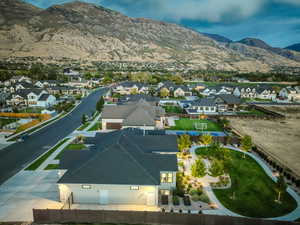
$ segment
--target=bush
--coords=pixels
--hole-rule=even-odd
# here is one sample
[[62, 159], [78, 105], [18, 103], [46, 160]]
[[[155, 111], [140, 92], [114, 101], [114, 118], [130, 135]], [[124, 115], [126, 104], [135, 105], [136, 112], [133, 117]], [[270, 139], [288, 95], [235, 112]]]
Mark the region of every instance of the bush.
[[210, 203], [210, 201], [208, 197], [205, 193], [202, 193], [199, 197], [199, 201], [205, 202], [206, 203]]
[[183, 197], [184, 205], [186, 206], [190, 206], [191, 204], [190, 197], [186, 195]]
[[173, 195], [173, 205], [179, 205], [180, 201], [179, 202], [179, 197], [177, 195]]

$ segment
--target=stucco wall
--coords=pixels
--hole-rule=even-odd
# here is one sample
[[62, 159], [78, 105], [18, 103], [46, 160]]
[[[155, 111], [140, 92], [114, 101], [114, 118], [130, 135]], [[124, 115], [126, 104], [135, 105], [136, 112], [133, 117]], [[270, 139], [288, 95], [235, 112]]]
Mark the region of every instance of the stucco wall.
[[[100, 192], [108, 190], [108, 196], [107, 200], [108, 200], [107, 204], [140, 204], [144, 205], [149, 203], [149, 197], [152, 192], [152, 197], [154, 205], [158, 205], [158, 186], [151, 186], [129, 185], [110, 185], [90, 184], [92, 189], [83, 189], [81, 184], [59, 184], [60, 197], [61, 201], [64, 201], [66, 196], [68, 196], [72, 191], [73, 195], [74, 203], [91, 204], [100, 204]], [[131, 190], [131, 186], [137, 186], [140, 188], [137, 190]]]

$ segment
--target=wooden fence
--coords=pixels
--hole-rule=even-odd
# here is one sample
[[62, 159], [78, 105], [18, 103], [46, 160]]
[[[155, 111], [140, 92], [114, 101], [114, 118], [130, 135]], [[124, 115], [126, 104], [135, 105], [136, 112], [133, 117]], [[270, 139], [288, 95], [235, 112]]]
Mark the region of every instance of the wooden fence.
[[253, 225], [283, 225], [300, 224], [294, 222], [280, 221], [253, 219], [241, 217], [219, 216], [215, 215], [193, 214], [172, 213], [137, 211], [114, 211], [92, 210], [66, 210], [44, 209], [33, 209], [33, 217], [35, 223], [85, 223], [122, 224], [147, 224], [182, 225], [230, 225], [234, 224]]

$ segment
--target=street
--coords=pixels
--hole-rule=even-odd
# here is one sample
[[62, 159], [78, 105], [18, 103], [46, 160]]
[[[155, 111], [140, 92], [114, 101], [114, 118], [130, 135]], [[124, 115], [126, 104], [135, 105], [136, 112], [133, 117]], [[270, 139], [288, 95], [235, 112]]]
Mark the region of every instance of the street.
[[95, 110], [96, 103], [100, 96], [104, 94], [108, 90], [104, 89], [100, 89], [92, 93], [87, 97], [82, 100], [81, 104], [76, 107], [76, 109], [66, 116], [38, 131], [33, 134], [27, 139], [23, 142], [15, 143], [5, 148], [0, 151], [0, 185], [9, 178], [28, 165], [32, 161], [45, 152], [52, 146], [56, 144], [60, 140], [69, 134], [81, 125], [81, 119], [83, 114], [91, 115]]

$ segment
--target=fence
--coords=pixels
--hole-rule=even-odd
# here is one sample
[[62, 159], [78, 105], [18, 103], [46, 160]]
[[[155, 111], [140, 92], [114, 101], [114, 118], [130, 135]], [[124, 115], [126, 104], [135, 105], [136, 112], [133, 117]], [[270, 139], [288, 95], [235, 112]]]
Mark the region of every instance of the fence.
[[44, 209], [33, 209], [33, 217], [35, 223], [88, 223], [121, 224], [150, 224], [189, 225], [220, 225], [218, 224], [227, 225], [237, 224], [250, 225], [284, 225], [299, 224], [294, 222], [266, 220], [245, 218], [246, 217], [234, 217], [213, 215], [193, 214], [172, 213], [137, 211], [115, 211], [93, 210], [66, 210]]

